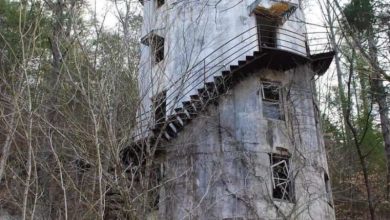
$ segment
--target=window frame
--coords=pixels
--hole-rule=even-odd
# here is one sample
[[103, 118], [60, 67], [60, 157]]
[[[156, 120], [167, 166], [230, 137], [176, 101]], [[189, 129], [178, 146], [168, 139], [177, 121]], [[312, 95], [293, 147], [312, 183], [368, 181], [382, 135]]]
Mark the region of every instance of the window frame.
[[273, 48], [277, 48], [278, 38], [278, 20], [277, 18], [272, 16], [273, 15], [266, 15], [258, 13], [256, 13], [256, 22], [257, 26], [258, 38], [259, 45], [260, 47]]
[[[271, 153], [270, 156], [270, 165], [271, 179], [272, 199], [278, 201], [284, 202], [295, 203], [295, 188], [293, 179], [293, 175], [291, 167], [291, 157], [288, 153]], [[279, 192], [276, 191], [278, 190], [282, 190], [284, 189], [277, 188], [278, 186], [276, 185], [280, 185], [279, 186], [284, 183], [276, 183], [276, 178], [280, 179], [278, 181], [283, 180], [285, 181], [287, 185], [284, 190], [285, 191], [287, 191], [287, 195], [282, 194], [284, 195], [281, 197], [275, 195]], [[287, 174], [285, 173], [283, 174], [287, 177], [284, 178], [276, 177], [274, 169], [279, 167], [283, 164], [285, 166]], [[276, 157], [277, 161], [278, 162], [274, 162]]]
[[[282, 87], [280, 82], [265, 80], [261, 80], [260, 85], [261, 92], [261, 96], [263, 107], [262, 106], [263, 113], [263, 117], [270, 119], [276, 120], [285, 121], [285, 114], [283, 98]], [[266, 97], [265, 86], [265, 84], [268, 84], [269, 86], [273, 86], [277, 87], [278, 91], [278, 99], [270, 99]], [[266, 108], [264, 107], [269, 106], [274, 106], [272, 105], [277, 105], [278, 113], [278, 117], [272, 117], [272, 115], [267, 115]]]

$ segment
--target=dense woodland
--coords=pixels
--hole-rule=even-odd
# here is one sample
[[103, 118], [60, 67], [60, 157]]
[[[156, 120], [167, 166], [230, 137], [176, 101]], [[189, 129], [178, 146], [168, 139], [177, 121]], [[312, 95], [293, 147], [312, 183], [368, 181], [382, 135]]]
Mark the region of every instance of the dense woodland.
[[[141, 6], [138, 0], [106, 0], [111, 4], [117, 18], [116, 24], [108, 26], [91, 3], [83, 0], [0, 0], [0, 208], [0, 212], [27, 219], [140, 219], [155, 206], [153, 197], [159, 186], [154, 184], [153, 163], [156, 145], [146, 144], [134, 163], [122, 163], [123, 149], [132, 145], [131, 132], [134, 125], [138, 104], [137, 83], [140, 30], [142, 19]], [[317, 98], [326, 142], [335, 210], [338, 219], [390, 219], [390, 213], [390, 57], [390, 2], [386, 0], [311, 0], [304, 3], [308, 10], [313, 7], [322, 12], [323, 23], [307, 25], [319, 29], [331, 48], [336, 52], [334, 62], [326, 75], [315, 78], [318, 89]]]

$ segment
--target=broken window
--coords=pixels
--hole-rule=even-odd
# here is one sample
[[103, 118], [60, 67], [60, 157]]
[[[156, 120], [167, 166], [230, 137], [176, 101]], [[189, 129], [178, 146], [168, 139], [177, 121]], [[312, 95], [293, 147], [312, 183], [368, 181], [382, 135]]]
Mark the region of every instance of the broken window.
[[282, 108], [282, 100], [280, 88], [280, 84], [279, 83], [271, 82], [262, 82], [262, 91], [263, 109], [263, 113], [264, 117], [280, 120], [284, 120], [284, 116]]
[[327, 173], [325, 173], [324, 176], [325, 185], [326, 195], [327, 201], [330, 206], [333, 207], [333, 203], [332, 194], [330, 183], [329, 177]]
[[157, 6], [158, 8], [165, 4], [165, 0], [157, 0]]
[[153, 98], [153, 102], [154, 116], [156, 126], [161, 126], [164, 124], [166, 115], [166, 91], [162, 91]]
[[273, 189], [272, 194], [273, 198], [292, 202], [294, 198], [293, 191], [292, 178], [292, 174], [290, 168], [290, 157], [286, 155], [272, 154], [271, 157], [271, 163], [272, 185]]

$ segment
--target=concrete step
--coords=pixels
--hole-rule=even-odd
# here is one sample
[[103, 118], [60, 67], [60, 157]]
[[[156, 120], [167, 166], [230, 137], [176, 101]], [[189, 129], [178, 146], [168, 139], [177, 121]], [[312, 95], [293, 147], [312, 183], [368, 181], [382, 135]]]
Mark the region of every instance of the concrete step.
[[172, 115], [168, 118], [168, 123], [173, 125], [176, 128], [177, 132], [180, 132], [182, 129], [184, 125], [184, 124], [181, 120], [176, 114]]
[[248, 61], [238, 61], [238, 65], [241, 66], [245, 65], [247, 62]]
[[163, 138], [167, 140], [168, 141], [172, 139], [173, 137], [174, 136], [170, 136], [167, 131], [164, 131], [163, 136]]
[[261, 56], [262, 53], [259, 51], [254, 51], [253, 54], [254, 57], [258, 57]]
[[184, 108], [190, 115], [191, 119], [195, 117], [196, 117], [197, 113], [196, 109], [195, 108], [190, 101], [184, 101], [186, 102], [182, 102]]
[[253, 56], [246, 56], [246, 60], [249, 61], [253, 60], [255, 57]]
[[191, 103], [193, 107], [194, 105], [196, 112], [198, 112], [202, 111], [203, 107], [204, 107], [203, 103], [204, 102], [199, 99], [191, 99]]
[[209, 98], [209, 94], [207, 90], [205, 89], [207, 88], [200, 88], [202, 89], [198, 89], [198, 94], [200, 98], [201, 98], [204, 103], [205, 103], [207, 102]]
[[239, 66], [237, 65], [231, 65], [230, 68], [231, 72], [232, 72], [239, 68]]
[[216, 86], [214, 82], [207, 82], [205, 86], [209, 96], [209, 100], [213, 100], [217, 98], [218, 98], [218, 91]]
[[190, 96], [191, 102], [198, 104], [196, 105], [194, 105], [198, 111], [199, 109], [197, 107], [199, 103], [200, 105], [204, 105], [204, 100], [201, 100], [203, 99], [199, 96], [201, 95], [192, 95]]
[[225, 70], [223, 71], [222, 72], [222, 76], [226, 77], [230, 75], [231, 75], [231, 71]]
[[176, 108], [175, 111], [177, 116], [181, 118], [185, 124], [189, 123], [190, 120], [191, 122], [191, 117], [189, 113], [183, 108]]
[[214, 79], [215, 85], [219, 94], [221, 94], [227, 91], [227, 86], [225, 82], [224, 77], [220, 76], [216, 76], [218, 77], [214, 77]]

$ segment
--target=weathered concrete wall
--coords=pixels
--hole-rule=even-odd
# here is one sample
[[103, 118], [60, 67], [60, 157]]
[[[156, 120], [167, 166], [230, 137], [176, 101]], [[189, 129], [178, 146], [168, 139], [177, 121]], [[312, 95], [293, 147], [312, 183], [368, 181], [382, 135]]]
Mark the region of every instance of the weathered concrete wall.
[[[250, 11], [250, 6], [256, 2], [255, 0], [236, 1], [226, 0], [191, 1], [166, 0], [165, 4], [158, 9], [154, 0], [144, 2], [144, 15], [143, 36], [153, 32], [165, 38], [165, 59], [161, 62], [154, 65], [152, 53], [149, 46], [141, 45], [141, 58], [139, 80], [140, 96], [142, 100], [140, 114], [150, 111], [152, 106], [151, 99], [156, 94], [168, 88], [168, 110], [173, 106], [181, 105], [181, 101], [187, 100], [192, 95], [207, 81], [212, 81], [214, 75], [219, 75], [223, 69], [228, 68], [230, 64], [237, 64], [238, 60], [243, 60], [247, 54], [252, 56], [252, 52], [258, 50], [257, 43], [256, 16]], [[281, 34], [277, 43], [281, 49], [306, 52], [305, 37], [297, 37], [294, 33], [304, 36], [306, 31], [305, 26], [301, 21], [305, 18], [300, 7], [287, 22], [279, 27], [287, 30], [279, 30]], [[264, 0], [258, 4], [268, 7], [276, 1]], [[291, 2], [299, 5], [299, 0], [291, 0]], [[148, 118], [152, 114], [146, 114], [143, 118]], [[185, 79], [176, 84], [179, 79]], [[230, 42], [222, 47], [226, 42]], [[207, 65], [209, 61], [213, 62]], [[201, 61], [205, 58], [205, 62]]]
[[[197, 219], [218, 220], [239, 217], [243, 219], [311, 219], [322, 220], [334, 219], [334, 211], [327, 201], [324, 177], [327, 167], [321, 132], [318, 128], [313, 102], [312, 75], [308, 68], [303, 67], [285, 73], [264, 70], [254, 74], [240, 83], [227, 94], [219, 99], [219, 104], [210, 106], [206, 112], [195, 120], [171, 143], [166, 147], [167, 153], [165, 181], [168, 181], [161, 194], [160, 219]], [[291, 166], [294, 174], [295, 202], [278, 201], [272, 198], [272, 188], [270, 162], [270, 153], [276, 153], [278, 147], [287, 148], [291, 154]], [[285, 121], [269, 119], [263, 116], [260, 86], [261, 78], [281, 82], [283, 86], [284, 106], [286, 117]]]

